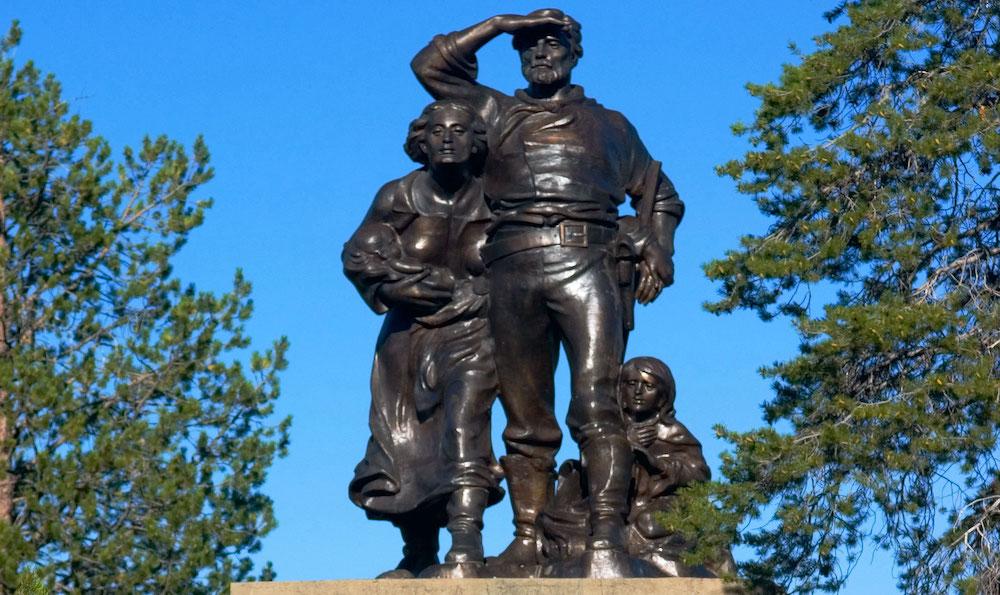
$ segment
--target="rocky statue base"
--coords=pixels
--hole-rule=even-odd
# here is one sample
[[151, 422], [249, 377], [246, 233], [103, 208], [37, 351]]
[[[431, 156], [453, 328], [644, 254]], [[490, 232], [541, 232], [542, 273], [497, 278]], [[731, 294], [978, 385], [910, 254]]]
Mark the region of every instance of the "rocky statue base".
[[677, 578], [637, 579], [540, 579], [471, 579], [458, 581], [447, 579], [398, 580], [393, 579], [247, 583], [234, 583], [231, 587], [231, 595], [421, 595], [435, 593], [452, 594], [513, 595], [561, 595], [566, 594], [595, 595], [647, 595], [651, 593], [667, 593], [677, 595], [738, 595], [746, 592], [734, 585], [725, 583], [719, 579]]

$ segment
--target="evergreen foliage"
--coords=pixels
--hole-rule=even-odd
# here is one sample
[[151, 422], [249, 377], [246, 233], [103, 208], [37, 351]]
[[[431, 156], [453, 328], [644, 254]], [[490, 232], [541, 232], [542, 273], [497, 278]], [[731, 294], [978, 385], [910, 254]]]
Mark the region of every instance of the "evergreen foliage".
[[[270, 421], [278, 389], [277, 372], [285, 367], [286, 340], [241, 362], [250, 342], [243, 328], [252, 311], [249, 283], [237, 271], [232, 291], [218, 296], [183, 285], [171, 275], [170, 262], [211, 203], [191, 198], [194, 191], [212, 177], [208, 151], [200, 137], [189, 150], [165, 137], [144, 140], [138, 150], [126, 149], [120, 162], [113, 161], [108, 143], [92, 133], [90, 123], [71, 113], [55, 78], [43, 75], [29, 62], [17, 68], [11, 56], [21, 34], [15, 23], [0, 44], [0, 559], [0, 593], [18, 589], [18, 575], [36, 577], [54, 592], [191, 593], [225, 591], [232, 580], [247, 579], [254, 568], [247, 554], [258, 550], [261, 537], [275, 525], [271, 500], [260, 491], [268, 466], [285, 451], [289, 420]], [[261, 578], [273, 576], [268, 565]]]
[[767, 234], [743, 237], [739, 248], [704, 266], [708, 277], [721, 282], [720, 299], [706, 307], [717, 314], [747, 308], [764, 318], [789, 317], [802, 338], [798, 357], [762, 369], [774, 382], [775, 396], [764, 405], [765, 427], [746, 432], [717, 429], [734, 448], [723, 459], [724, 482], [692, 488], [665, 523], [700, 538], [704, 555], [730, 538], [750, 546], [758, 556], [740, 569], [753, 582], [795, 592], [839, 589], [866, 545], [890, 549], [898, 566], [900, 588], [909, 593], [999, 592], [1000, 581], [1000, 467], [996, 458], [1000, 408], [1000, 7], [996, 0], [855, 0], [842, 2], [826, 15], [837, 28], [816, 38], [817, 49], [785, 68], [779, 82], [747, 87], [761, 101], [754, 120], [733, 130], [749, 139], [751, 151], [719, 169], [772, 220]]
[[33, 572], [29, 570], [19, 575], [16, 587], [14, 591], [14, 595], [50, 595], [50, 591], [46, 587], [42, 580]]

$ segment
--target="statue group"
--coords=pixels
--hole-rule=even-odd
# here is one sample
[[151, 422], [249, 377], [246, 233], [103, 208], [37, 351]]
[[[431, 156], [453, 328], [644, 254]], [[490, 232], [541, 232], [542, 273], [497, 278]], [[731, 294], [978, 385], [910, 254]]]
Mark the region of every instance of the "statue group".
[[[377, 342], [371, 380], [370, 441], [349, 488], [350, 498], [372, 518], [389, 521], [401, 531], [404, 558], [382, 577], [530, 577], [713, 576], [732, 565], [728, 554], [718, 567], [685, 567], [681, 558], [688, 544], [656, 522], [658, 513], [669, 508], [677, 488], [710, 478], [699, 442], [674, 416], [675, 385], [669, 368], [657, 358], [641, 357], [623, 362], [634, 302], [651, 303], [673, 280], [673, 237], [685, 207], [624, 116], [597, 103], [571, 82], [571, 73], [583, 53], [579, 23], [558, 9], [543, 9], [524, 15], [499, 15], [460, 31], [437, 36], [411, 61], [415, 75], [434, 99], [411, 124], [403, 148], [420, 168], [383, 186], [343, 253], [344, 271], [372, 310], [386, 316]], [[511, 35], [528, 86], [511, 96], [477, 83], [477, 49], [505, 33]], [[571, 397], [566, 423], [581, 455], [555, 470], [555, 456], [563, 439], [554, 408], [554, 373], [560, 346], [564, 347], [571, 378]], [[484, 555], [481, 530], [484, 509], [502, 499], [505, 479], [516, 526], [512, 543], [494, 558]], [[498, 397], [507, 421], [502, 436], [507, 453], [497, 463], [491, 443], [491, 408]], [[438, 538], [442, 526], [449, 531], [453, 544], [441, 563]], [[637, 215], [618, 215], [627, 196]]]

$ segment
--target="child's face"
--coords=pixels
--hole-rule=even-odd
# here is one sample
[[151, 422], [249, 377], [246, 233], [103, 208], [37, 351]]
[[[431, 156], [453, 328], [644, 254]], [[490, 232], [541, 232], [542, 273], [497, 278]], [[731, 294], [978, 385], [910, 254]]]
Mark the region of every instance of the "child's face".
[[660, 382], [657, 378], [646, 372], [628, 367], [623, 372], [620, 387], [623, 407], [627, 413], [636, 417], [646, 415], [654, 412], [658, 409], [660, 397]]

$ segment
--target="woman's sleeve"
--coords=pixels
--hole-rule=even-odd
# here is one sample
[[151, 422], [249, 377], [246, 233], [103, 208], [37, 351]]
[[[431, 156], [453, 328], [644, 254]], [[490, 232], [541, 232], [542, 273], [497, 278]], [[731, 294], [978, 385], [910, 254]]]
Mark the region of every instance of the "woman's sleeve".
[[345, 244], [341, 255], [344, 273], [357, 290], [367, 305], [377, 314], [383, 314], [390, 309], [378, 296], [378, 290], [386, 280], [384, 266], [378, 266], [361, 247], [358, 235], [360, 230], [371, 224], [385, 224], [398, 233], [412, 217], [405, 217], [406, 213], [401, 213], [398, 206], [400, 189], [402, 184], [400, 180], [395, 180], [384, 185], [377, 194], [368, 212], [356, 231]]

